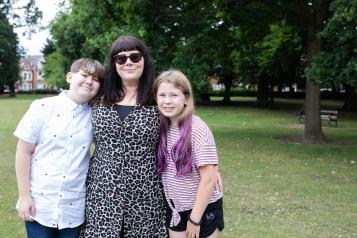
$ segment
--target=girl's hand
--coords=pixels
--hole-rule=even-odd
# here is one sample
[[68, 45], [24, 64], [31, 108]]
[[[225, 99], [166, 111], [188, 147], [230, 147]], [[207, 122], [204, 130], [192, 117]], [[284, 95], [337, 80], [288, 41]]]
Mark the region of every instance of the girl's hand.
[[200, 228], [199, 224], [198, 226], [197, 226], [193, 224], [189, 221], [187, 223], [187, 227], [186, 232], [187, 238], [199, 238]]
[[27, 221], [33, 221], [33, 220], [30, 216], [34, 217], [36, 212], [35, 205], [31, 196], [29, 195], [22, 197], [19, 198], [18, 207], [19, 216], [22, 220]]

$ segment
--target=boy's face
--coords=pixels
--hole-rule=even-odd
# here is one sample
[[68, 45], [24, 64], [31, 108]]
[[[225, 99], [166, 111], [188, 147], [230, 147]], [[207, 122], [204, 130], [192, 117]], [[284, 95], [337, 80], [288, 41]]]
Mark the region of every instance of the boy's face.
[[88, 101], [96, 95], [98, 91], [100, 86], [100, 82], [95, 78], [82, 70], [78, 70], [80, 71], [76, 73], [71, 72], [67, 73], [67, 77], [66, 78], [68, 83], [70, 83], [69, 96], [74, 98], [81, 103], [87, 102]]

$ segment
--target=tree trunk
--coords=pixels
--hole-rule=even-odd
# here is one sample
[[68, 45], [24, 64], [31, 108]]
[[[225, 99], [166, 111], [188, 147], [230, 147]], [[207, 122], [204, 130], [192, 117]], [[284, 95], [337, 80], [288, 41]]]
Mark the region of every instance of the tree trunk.
[[274, 85], [270, 84], [269, 87], [269, 108], [272, 109], [275, 107], [274, 94]]
[[320, 110], [320, 88], [319, 86], [314, 84], [310, 81], [307, 81], [306, 89], [305, 108], [305, 116], [306, 114], [305, 122], [304, 139], [306, 142], [313, 143], [317, 143], [323, 141], [325, 137], [323, 134], [321, 127]]
[[267, 75], [265, 74], [263, 74], [259, 76], [258, 80], [257, 99], [257, 106], [260, 107], [268, 107], [269, 103], [268, 97], [269, 95], [269, 79]]
[[[325, 137], [322, 132], [320, 114], [320, 86], [316, 84], [311, 81], [306, 81], [305, 109], [305, 115], [306, 113], [304, 132], [304, 140], [309, 143], [319, 143], [323, 141]], [[309, 65], [312, 61], [314, 56], [315, 56], [320, 52], [321, 48], [321, 40], [317, 37], [317, 33], [321, 32], [323, 28], [323, 22], [327, 15], [328, 11], [329, 1], [327, 0], [316, 0], [313, 4], [313, 10], [312, 14], [309, 14], [308, 28], [307, 47], [307, 61]]]
[[230, 99], [231, 93], [231, 89], [233, 80], [233, 76], [230, 72], [229, 74], [224, 74], [223, 77], [223, 82], [225, 87], [224, 96], [223, 100], [222, 101], [223, 103], [228, 104], [232, 101]]
[[295, 92], [295, 91], [292, 85], [289, 85], [289, 89], [288, 98], [292, 98]]
[[9, 88], [10, 94], [9, 92], [9, 97], [15, 97], [16, 96], [15, 91], [15, 83], [13, 80], [12, 82], [9, 82], [8, 86], [9, 84]]
[[348, 111], [357, 111], [357, 93], [355, 92], [355, 88], [349, 85], [345, 85], [345, 91], [346, 89], [344, 105], [342, 107], [343, 110]]

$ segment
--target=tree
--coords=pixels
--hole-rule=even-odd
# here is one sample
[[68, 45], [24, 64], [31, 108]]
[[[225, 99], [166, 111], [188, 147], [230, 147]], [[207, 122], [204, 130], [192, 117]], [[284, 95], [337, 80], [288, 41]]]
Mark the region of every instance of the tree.
[[14, 33], [12, 26], [8, 21], [5, 15], [0, 13], [0, 93], [3, 93], [4, 86], [8, 86], [10, 91], [10, 96], [15, 96], [15, 83], [18, 79], [19, 65], [19, 57], [17, 53], [17, 46], [18, 42], [16, 33]]
[[[81, 57], [91, 57], [103, 62], [106, 60], [107, 54], [111, 43], [120, 35], [126, 33], [130, 33], [126, 26], [125, 16], [123, 12], [123, 2], [104, 1], [78, 0], [72, 0], [70, 9], [65, 9], [59, 13], [57, 17], [50, 26], [50, 30], [52, 37], [54, 51], [56, 52], [56, 58], [60, 58], [58, 69], [63, 69], [65, 74], [73, 61]], [[49, 74], [49, 71], [45, 72], [45, 74]]]
[[324, 41], [325, 47], [314, 59], [311, 65], [305, 70], [309, 78], [315, 78], [321, 84], [327, 87], [335, 87], [341, 84], [345, 85], [346, 93], [345, 102], [342, 109], [349, 110], [357, 110], [357, 95], [355, 91], [357, 87], [357, 53], [355, 49], [357, 44], [357, 31], [356, 27], [357, 17], [357, 1], [340, 0], [336, 0], [331, 3], [330, 9], [333, 13], [331, 17], [327, 22], [320, 36]]
[[[306, 84], [305, 109], [306, 118], [305, 122], [304, 133], [304, 141], [311, 143], [317, 143], [323, 141], [325, 138], [322, 131], [321, 127], [320, 110], [320, 87], [318, 83], [318, 78], [309, 77]], [[324, 23], [327, 19], [328, 14], [329, 0], [316, 0], [311, 6], [311, 8], [307, 8], [304, 5], [305, 13], [309, 18], [307, 29], [307, 63], [310, 64], [315, 56], [320, 52], [321, 48], [321, 40], [317, 34], [323, 30]]]
[[[26, 25], [29, 36], [37, 29], [38, 21], [42, 16], [42, 14], [35, 5], [35, 0], [30, 0], [24, 5], [17, 6], [17, 1], [5, 0], [1, 0], [0, 3], [0, 93], [2, 93], [5, 86], [9, 88], [10, 92], [10, 96], [15, 96], [15, 83], [18, 79], [19, 65], [19, 53], [17, 36], [14, 32], [14, 27], [22, 27]], [[12, 22], [8, 21], [11, 17]], [[19, 14], [19, 12], [24, 14]]]
[[[298, 70], [300, 58], [302, 51], [301, 39], [293, 28], [293, 27], [287, 25], [285, 19], [281, 21], [270, 25], [270, 32], [265, 36], [263, 40], [255, 44], [258, 50], [257, 61], [259, 68], [259, 75], [267, 74], [263, 77], [269, 78], [268, 83], [270, 85], [262, 85], [269, 88], [269, 102], [265, 102], [271, 107], [274, 107], [274, 100], [273, 87], [277, 85], [279, 89], [284, 85], [291, 85], [297, 81], [298, 77]], [[260, 80], [263, 81], [268, 81], [266, 80]]]

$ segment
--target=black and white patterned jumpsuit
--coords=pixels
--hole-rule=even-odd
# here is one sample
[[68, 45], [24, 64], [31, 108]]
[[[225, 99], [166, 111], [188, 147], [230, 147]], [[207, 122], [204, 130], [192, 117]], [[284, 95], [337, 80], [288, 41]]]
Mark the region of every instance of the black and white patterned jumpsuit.
[[156, 149], [159, 139], [159, 113], [156, 106], [135, 106], [134, 110], [122, 121], [113, 106], [107, 106], [99, 102], [93, 106], [92, 119], [95, 143], [95, 152], [90, 162], [87, 181], [86, 216], [86, 220], [81, 233], [81, 237], [89, 238], [94, 237], [119, 237], [123, 225], [124, 237], [133, 238], [156, 238], [167, 237], [165, 225], [165, 206], [161, 181], [160, 177], [155, 174]]

